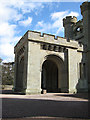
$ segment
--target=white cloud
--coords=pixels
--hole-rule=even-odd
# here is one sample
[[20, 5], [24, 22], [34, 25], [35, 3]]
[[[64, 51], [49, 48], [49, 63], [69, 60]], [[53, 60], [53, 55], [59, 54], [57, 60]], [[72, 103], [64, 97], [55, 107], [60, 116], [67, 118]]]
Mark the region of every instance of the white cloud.
[[37, 10], [43, 8], [43, 7], [42, 3], [31, 3], [31, 1], [29, 0], [0, 0], [0, 57], [5, 60], [6, 59], [7, 59], [6, 61], [12, 60], [13, 62], [14, 58], [14, 46], [20, 38], [22, 36], [18, 36], [17, 32], [16, 30], [18, 26], [17, 25], [18, 22], [20, 21], [22, 25], [26, 26], [27, 25], [31, 24], [32, 20], [32, 18], [28, 17], [28, 19], [24, 21], [22, 20], [25, 19], [25, 14], [28, 13], [29, 13], [34, 10], [34, 12], [39, 11]]
[[36, 26], [36, 30], [38, 30], [42, 32], [48, 32], [49, 34], [50, 30], [52, 33], [54, 30], [54, 33], [57, 33], [55, 34], [61, 36], [58, 34], [64, 30], [63, 25], [63, 20], [62, 22], [63, 18], [65, 18], [67, 16], [74, 16], [78, 17], [80, 15], [76, 12], [70, 11], [72, 12], [67, 11], [63, 11], [61, 12], [55, 12], [50, 15], [51, 19], [51, 21], [47, 23], [46, 23], [43, 21], [39, 21]]
[[9, 0], [3, 1], [5, 0], [0, 0], [0, 4], [1, 4], [8, 7], [8, 6], [12, 6], [14, 9], [21, 10], [23, 14], [26, 13], [30, 12], [35, 9], [35, 10], [40, 8], [40, 9], [44, 7], [42, 3], [38, 2], [36, 3], [32, 3], [35, 1], [31, 0]]
[[18, 10], [14, 8], [11, 6], [9, 5], [11, 4], [4, 4], [2, 1], [2, 0], [0, 2], [0, 24], [2, 24], [4, 22], [8, 22], [13, 20], [14, 21], [20, 20], [22, 18], [22, 14], [18, 13]]
[[63, 31], [63, 20], [61, 20], [67, 16], [74, 16], [78, 17], [80, 15], [76, 12], [70, 11], [72, 12], [66, 11], [62, 11], [64, 12], [60, 12], [52, 13], [51, 15], [51, 19], [55, 21], [54, 22], [52, 25], [53, 28], [57, 28], [57, 30], [56, 34], [57, 34], [61, 31]]
[[37, 25], [38, 26], [43, 27], [43, 23], [45, 23], [43, 21], [39, 21]]
[[36, 3], [26, 2], [24, 2], [28, 4], [23, 5], [22, 9], [21, 7], [23, 13], [27, 13], [32, 11], [35, 10], [36, 10], [36, 11], [41, 9], [45, 6], [42, 5], [42, 3]]
[[39, 21], [36, 26], [36, 30], [41, 31], [39, 32], [44, 32], [49, 33], [49, 32], [52, 28], [52, 24], [50, 23], [46, 23], [43, 21]]
[[14, 48], [15, 44], [19, 41], [17, 40], [20, 40], [21, 36], [17, 37], [13, 37], [13, 35], [11, 38], [7, 36], [7, 38], [5, 37], [1, 38], [0, 41], [0, 58], [1, 56], [5, 59], [2, 60], [9, 62], [10, 61], [14, 61]]
[[[31, 24], [32, 20], [31, 16], [30, 18], [29, 16], [26, 20], [25, 15], [27, 13], [31, 13], [29, 12], [34, 11], [37, 15], [40, 12], [43, 7], [44, 7], [42, 3], [39, 2], [49, 2], [49, 1], [50, 0], [44, 1], [46, 0], [41, 1], [37, 0], [36, 2], [38, 3], [32, 3], [36, 1], [34, 0], [0, 0], [0, 54], [2, 58], [6, 58], [8, 60], [6, 61], [11, 60], [13, 61], [14, 59], [13, 60], [14, 56], [14, 54], [13, 52], [14, 48], [13, 48], [15, 44], [20, 38], [21, 37], [17, 35], [17, 30], [16, 32], [17, 27], [17, 23], [21, 23], [19, 24], [26, 26]], [[36, 29], [40, 30], [41, 32], [45, 32], [49, 33], [51, 29], [51, 31], [56, 31], [56, 34], [60, 33], [60, 30], [62, 30], [62, 18], [66, 15], [70, 15], [68, 14], [74, 15], [78, 15], [77, 13], [73, 12], [68, 12], [64, 11], [62, 12], [54, 13], [50, 14], [52, 15], [50, 16], [53, 23], [48, 22], [48, 23], [43, 22], [45, 21], [39, 21], [36, 26]], [[53, 2], [53, 0], [50, 1], [51, 2]]]
[[71, 11], [68, 15], [69, 16], [74, 16], [78, 17], [79, 15], [79, 13]]
[[16, 25], [12, 24], [13, 25], [9, 25], [7, 21], [6, 23], [2, 23], [0, 26], [1, 27], [0, 31], [0, 35], [1, 37], [5, 37], [8, 36], [9, 37], [14, 36], [15, 32]]
[[28, 19], [21, 21], [19, 21], [19, 24], [23, 26], [26, 26], [31, 25], [32, 19], [31, 17], [28, 17]]
[[51, 14], [51, 19], [55, 20], [64, 16], [69, 13], [67, 12], [69, 11], [63, 11], [61, 12], [55, 12]]
[[8, 44], [4, 44], [0, 45], [0, 55], [5, 57], [5, 55], [7, 59], [12, 58], [10, 59], [14, 59], [14, 55], [13, 52], [14, 54], [14, 49], [13, 45], [6, 43]]
[[6, 59], [10, 61], [14, 61], [14, 48], [15, 42], [19, 40], [18, 38], [20, 38], [15, 36], [16, 31], [15, 28], [16, 30], [16, 25], [14, 24], [10, 24], [7, 22], [2, 22], [4, 23], [0, 24], [1, 27], [0, 32], [0, 56], [2, 59], [5, 58], [4, 61]]
[[[16, 25], [12, 25], [14, 24], [10, 25], [9, 25], [7, 21], [6, 23], [2, 23], [0, 26], [1, 26], [0, 33], [0, 56], [3, 60], [4, 57], [6, 59], [7, 57], [7, 60], [13, 61], [14, 59], [14, 45], [13, 47], [14, 44], [16, 39], [15, 38], [15, 34], [16, 30], [15, 32]], [[11, 44], [12, 42], [13, 44], [13, 45]]]
[[55, 28], [62, 28], [63, 26], [62, 19], [66, 16], [68, 15], [68, 11], [65, 11], [61, 12], [56, 12], [51, 14], [51, 19], [54, 21], [52, 25], [54, 29]]

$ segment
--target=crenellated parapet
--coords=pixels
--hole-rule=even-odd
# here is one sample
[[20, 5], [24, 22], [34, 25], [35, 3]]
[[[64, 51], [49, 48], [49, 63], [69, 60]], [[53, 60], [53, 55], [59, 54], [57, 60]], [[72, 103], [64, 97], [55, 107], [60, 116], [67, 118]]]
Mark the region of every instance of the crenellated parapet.
[[65, 16], [67, 17], [63, 19], [63, 25], [65, 28], [65, 25], [70, 23], [71, 24], [75, 24], [77, 21], [77, 17], [73, 16]]
[[[57, 47], [60, 52], [62, 48], [60, 47], [64, 47], [65, 49], [65, 47], [69, 48], [78, 49], [80, 46], [80, 50], [81, 48], [80, 44], [76, 41], [70, 40], [69, 41], [66, 39], [65, 38], [53, 35], [44, 33], [42, 35], [41, 32], [33, 31], [29, 31], [31, 30], [27, 31], [26, 33], [20, 40], [15, 47], [15, 52], [17, 50], [27, 42], [29, 41], [34, 42], [40, 43], [42, 46], [42, 44], [47, 45], [44, 47], [48, 47], [49, 51], [50, 50], [54, 49], [52, 50], [57, 51]], [[83, 48], [82, 49], [83, 51]]]

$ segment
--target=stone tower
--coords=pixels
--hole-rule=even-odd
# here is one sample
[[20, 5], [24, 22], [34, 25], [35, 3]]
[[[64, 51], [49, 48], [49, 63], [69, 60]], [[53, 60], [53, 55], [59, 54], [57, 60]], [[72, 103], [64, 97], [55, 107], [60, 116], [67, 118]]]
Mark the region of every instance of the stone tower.
[[86, 60], [87, 70], [86, 69], [87, 73], [88, 87], [90, 92], [90, 32], [89, 34], [90, 28], [90, 2], [85, 2], [81, 4], [83, 5], [80, 6], [81, 9], [81, 13], [83, 17], [83, 24], [84, 32], [83, 30], [84, 38], [84, 45], [86, 45], [85, 54], [86, 52]]
[[65, 35], [64, 36], [68, 39], [66, 40], [73, 39], [73, 25], [77, 22], [77, 18], [74, 16], [75, 17], [69, 16], [67, 16], [67, 17], [63, 19], [63, 23], [64, 29], [65, 30], [64, 33]]

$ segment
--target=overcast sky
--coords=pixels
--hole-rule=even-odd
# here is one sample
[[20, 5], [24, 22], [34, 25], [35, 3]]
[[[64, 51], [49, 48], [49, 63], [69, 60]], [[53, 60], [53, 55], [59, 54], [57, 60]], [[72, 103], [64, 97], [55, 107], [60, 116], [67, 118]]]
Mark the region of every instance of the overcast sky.
[[[42, 0], [32, 0], [35, 2], [33, 2], [30, 0], [0, 0], [0, 39], [0, 56], [3, 60], [5, 62], [9, 62], [14, 61], [14, 47], [19, 40], [25, 33], [28, 30], [32, 30], [39, 31], [43, 33], [48, 33], [53, 34], [59, 36], [63, 36], [64, 34], [63, 30], [64, 31], [63, 27], [62, 20], [65, 16], [75, 16], [79, 19], [78, 20], [82, 19], [82, 17], [80, 13], [80, 6], [84, 0], [63, 0], [63, 3], [61, 0], [57, 0], [55, 3], [56, 0], [43, 0], [43, 3]], [[74, 2], [69, 2], [72, 1]], [[47, 1], [49, 2], [46, 2]]]

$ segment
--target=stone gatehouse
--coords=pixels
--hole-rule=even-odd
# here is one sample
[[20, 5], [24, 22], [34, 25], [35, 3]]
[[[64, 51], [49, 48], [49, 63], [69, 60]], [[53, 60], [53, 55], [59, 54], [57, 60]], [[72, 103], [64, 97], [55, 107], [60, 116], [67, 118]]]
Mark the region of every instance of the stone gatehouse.
[[90, 45], [89, 34], [90, 25], [89, 27], [90, 11], [90, 2], [85, 2], [80, 6], [81, 8], [81, 13], [83, 17], [83, 19], [79, 21], [78, 22], [76, 17], [67, 16], [67, 17], [63, 19], [63, 24], [65, 31], [65, 37], [54, 36], [54, 35], [43, 33], [41, 36], [41, 33], [36, 31], [27, 31], [25, 34], [16, 45], [14, 50], [15, 54], [15, 76], [14, 87], [14, 91], [28, 94], [32, 94], [41, 93], [42, 91], [51, 92], [67, 92], [71, 93], [82, 92], [87, 92], [88, 90], [88, 86], [90, 78], [90, 73], [89, 75], [90, 69], [90, 62], [89, 64], [90, 58]]

